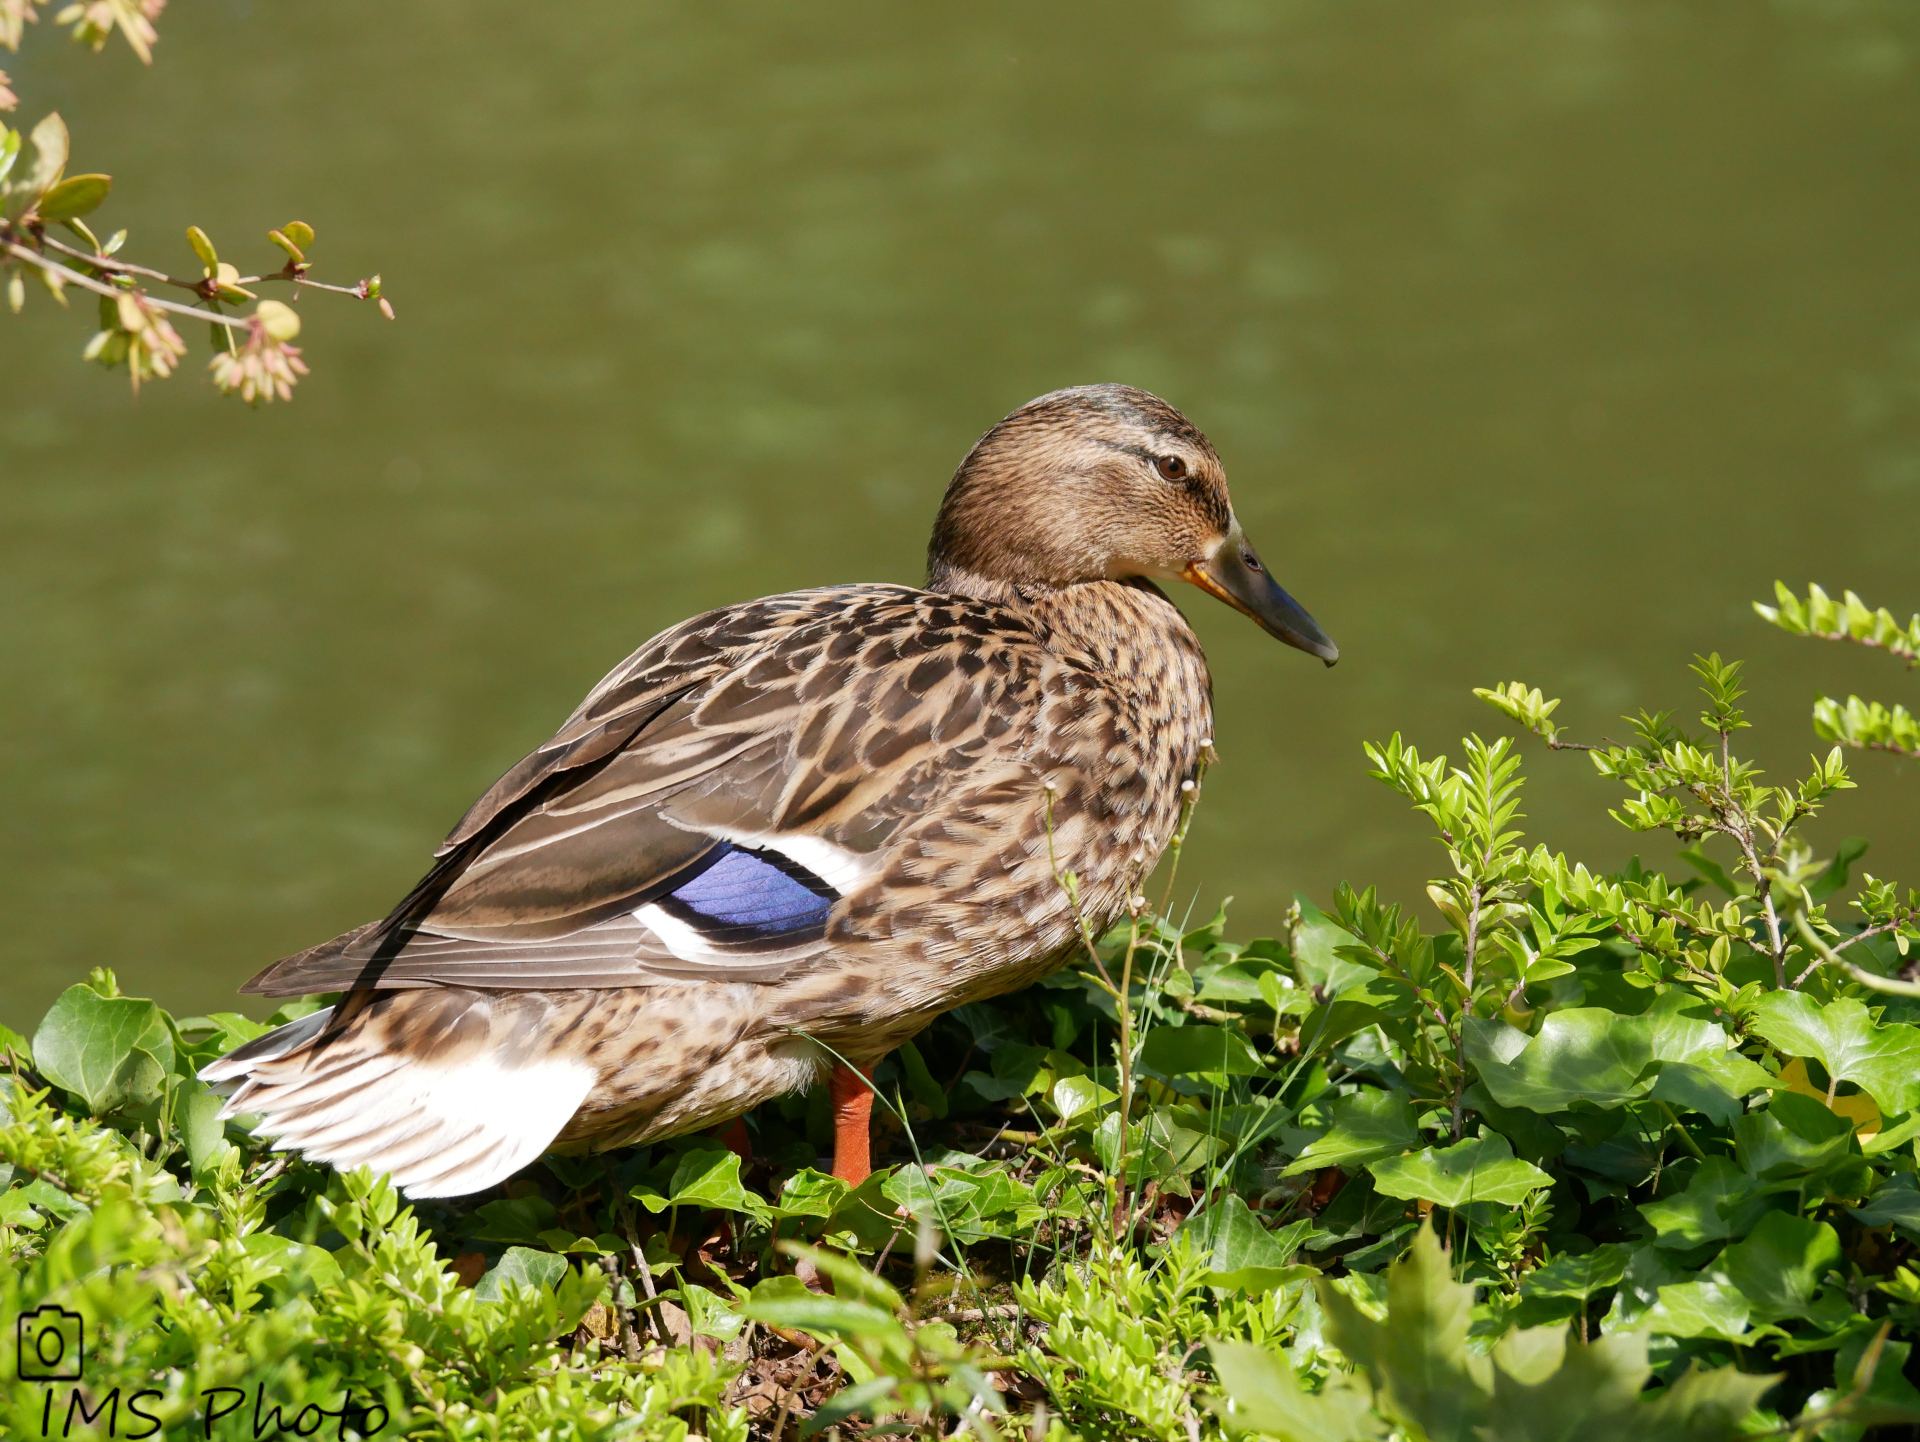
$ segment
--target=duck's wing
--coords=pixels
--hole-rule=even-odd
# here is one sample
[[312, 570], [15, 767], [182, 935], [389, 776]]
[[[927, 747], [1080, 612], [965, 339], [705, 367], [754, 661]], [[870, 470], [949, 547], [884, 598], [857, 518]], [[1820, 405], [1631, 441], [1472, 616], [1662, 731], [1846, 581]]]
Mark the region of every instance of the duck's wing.
[[1025, 693], [1045, 655], [1020, 619], [1005, 608], [897, 587], [840, 587], [776, 597], [710, 613], [654, 639], [600, 683], [554, 738], [508, 772], [454, 828], [430, 873], [386, 919], [284, 960], [253, 979], [244, 990], [271, 995], [442, 984], [511, 989], [630, 986], [673, 977], [770, 981], [825, 950], [834, 925], [848, 925], [846, 900], [883, 869], [889, 836], [985, 760], [1006, 763]]

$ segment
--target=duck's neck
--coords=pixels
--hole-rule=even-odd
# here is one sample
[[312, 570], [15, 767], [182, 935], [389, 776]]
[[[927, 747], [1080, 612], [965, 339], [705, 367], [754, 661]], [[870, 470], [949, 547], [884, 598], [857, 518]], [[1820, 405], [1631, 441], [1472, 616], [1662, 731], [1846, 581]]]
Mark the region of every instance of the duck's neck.
[[937, 563], [931, 570], [928, 589], [1000, 602], [1025, 614], [1048, 649], [1077, 656], [1109, 673], [1121, 689], [1170, 690], [1202, 706], [1210, 700], [1210, 681], [1200, 643], [1177, 605], [1145, 578], [1079, 583], [1063, 587], [1009, 583]]

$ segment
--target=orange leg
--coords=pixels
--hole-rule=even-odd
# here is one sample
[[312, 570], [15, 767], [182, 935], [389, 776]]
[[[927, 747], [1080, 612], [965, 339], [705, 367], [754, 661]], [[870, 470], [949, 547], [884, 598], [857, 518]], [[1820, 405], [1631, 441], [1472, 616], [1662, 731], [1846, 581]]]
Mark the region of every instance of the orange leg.
[[870, 1123], [873, 1095], [865, 1079], [870, 1077], [870, 1069], [858, 1073], [844, 1064], [835, 1062], [829, 1080], [829, 1092], [834, 1122], [834, 1157], [832, 1174], [853, 1186], [861, 1184], [871, 1173], [870, 1144]]

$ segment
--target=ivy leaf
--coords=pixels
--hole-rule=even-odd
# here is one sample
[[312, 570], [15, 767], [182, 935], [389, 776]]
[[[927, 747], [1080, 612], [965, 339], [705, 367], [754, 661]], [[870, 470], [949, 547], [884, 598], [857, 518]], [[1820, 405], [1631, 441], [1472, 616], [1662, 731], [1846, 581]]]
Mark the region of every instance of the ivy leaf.
[[322, 1247], [303, 1244], [274, 1233], [258, 1232], [247, 1237], [243, 1243], [247, 1255], [255, 1261], [277, 1269], [284, 1289], [316, 1292], [341, 1283], [343, 1276], [335, 1256]]
[[1920, 1240], [1920, 1190], [1912, 1173], [1898, 1173], [1887, 1179], [1869, 1198], [1863, 1207], [1849, 1209], [1851, 1215], [1868, 1227], [1896, 1227], [1911, 1240]]
[[83, 983], [68, 988], [44, 1017], [33, 1039], [34, 1066], [48, 1079], [77, 1096], [94, 1116], [105, 1115], [158, 1097], [173, 1062], [172, 1034], [159, 1007], [149, 1000], [105, 996]]
[[1602, 1332], [1611, 1333], [1640, 1327], [1640, 1318], [1657, 1302], [1660, 1287], [1697, 1278], [1697, 1272], [1680, 1266], [1670, 1254], [1649, 1243], [1635, 1248], [1615, 1293], [1613, 1301], [1602, 1322]]
[[1766, 1109], [1738, 1117], [1734, 1124], [1736, 1155], [1750, 1176], [1773, 1179], [1818, 1172], [1849, 1154], [1853, 1133], [1851, 1123], [1835, 1115], [1817, 1100], [1784, 1091], [1775, 1093]]
[[1404, 1012], [1403, 1002], [1413, 994], [1397, 980], [1375, 976], [1360, 986], [1350, 987], [1345, 994], [1323, 1005], [1315, 1006], [1302, 1020], [1299, 1030], [1303, 1051], [1308, 1054], [1336, 1045], [1363, 1030]]
[[1205, 1280], [1211, 1286], [1241, 1293], [1258, 1293], [1312, 1275], [1312, 1269], [1289, 1266], [1292, 1257], [1315, 1228], [1310, 1220], [1295, 1221], [1276, 1232], [1268, 1229], [1239, 1195], [1229, 1192], [1183, 1222], [1176, 1235], [1190, 1238], [1198, 1251], [1208, 1257], [1209, 1273]]
[[883, 1196], [921, 1219], [939, 1222], [944, 1213], [950, 1213], [959, 1201], [973, 1195], [974, 1181], [945, 1170], [930, 1172], [919, 1166], [903, 1166], [884, 1183]]
[[1775, 1083], [1764, 1069], [1728, 1046], [1727, 1031], [1705, 1013], [1705, 1004], [1677, 990], [1664, 995], [1644, 1014], [1654, 1058], [1661, 1066], [1650, 1095], [1657, 1100], [1698, 1111], [1720, 1125], [1729, 1125], [1742, 1111], [1743, 1098]]
[[710, 1337], [724, 1342], [732, 1339], [746, 1326], [746, 1320], [726, 1300], [706, 1287], [687, 1282], [677, 1289], [687, 1312], [692, 1333], [696, 1336]]
[[1660, 1287], [1657, 1301], [1640, 1316], [1636, 1325], [1648, 1332], [1682, 1338], [1700, 1338], [1725, 1341], [1741, 1341], [1749, 1329], [1750, 1303], [1735, 1287], [1711, 1281], [1675, 1283]]
[[1758, 1217], [1773, 1205], [1744, 1170], [1725, 1157], [1713, 1156], [1702, 1162], [1683, 1191], [1636, 1208], [1656, 1232], [1656, 1245], [1666, 1249], [1683, 1250], [1744, 1235]]
[[501, 1242], [512, 1244], [537, 1242], [541, 1232], [549, 1228], [558, 1218], [557, 1208], [542, 1197], [536, 1195], [518, 1198], [499, 1199], [483, 1204], [467, 1219], [465, 1235], [473, 1240]]
[[1529, 1163], [1515, 1158], [1506, 1139], [1495, 1132], [1442, 1149], [1430, 1147], [1416, 1153], [1373, 1163], [1369, 1166], [1378, 1192], [1393, 1198], [1426, 1200], [1451, 1210], [1476, 1201], [1516, 1206], [1533, 1192], [1552, 1183], [1550, 1175]]
[[1721, 1256], [1719, 1266], [1765, 1321], [1808, 1314], [1822, 1279], [1841, 1262], [1839, 1237], [1831, 1226], [1777, 1210], [1762, 1217], [1745, 1240], [1729, 1246]]
[[964, 1079], [980, 1097], [990, 1101], [1001, 1101], [1022, 1096], [1035, 1089], [1036, 1079], [1045, 1085], [1042, 1073], [1047, 1061], [1047, 1048], [1004, 1040], [997, 1044], [991, 1054], [990, 1074], [977, 1071], [968, 1071]]
[[1899, 1118], [1883, 1118], [1883, 1129], [1870, 1136], [1860, 1136], [1862, 1150], [1868, 1157], [1880, 1155], [1904, 1145], [1920, 1133], [1920, 1112], [1914, 1112]]
[[1568, 1137], [1555, 1123], [1544, 1116], [1525, 1109], [1505, 1107], [1493, 1100], [1482, 1083], [1476, 1082], [1462, 1093], [1462, 1104], [1480, 1116], [1514, 1145], [1518, 1154], [1538, 1164], [1564, 1153], [1568, 1144]]
[[[1256, 1003], [1263, 1001], [1263, 982], [1272, 977], [1277, 986], [1283, 979], [1283, 974], [1275, 970], [1277, 963], [1261, 957], [1244, 955], [1199, 973], [1200, 985], [1195, 998], [1203, 1002]], [[1291, 985], [1292, 978], [1285, 975], [1286, 989], [1298, 990]]]
[[764, 1204], [744, 1187], [740, 1178], [741, 1157], [732, 1151], [697, 1149], [684, 1154], [676, 1167], [670, 1182], [671, 1204], [679, 1206], [697, 1206], [758, 1215], [764, 1212]]
[[610, 1233], [602, 1233], [595, 1237], [582, 1236], [569, 1229], [553, 1228], [540, 1233], [538, 1240], [550, 1250], [558, 1254], [577, 1254], [597, 1256], [618, 1253], [624, 1250], [627, 1244]]
[[919, 1049], [911, 1040], [902, 1044], [897, 1053], [909, 1092], [914, 1100], [926, 1106], [935, 1119], [944, 1119], [948, 1114], [949, 1102], [945, 1091], [931, 1074]]
[[1884, 1115], [1897, 1115], [1920, 1105], [1920, 1029], [1901, 1024], [1875, 1025], [1862, 1002], [1848, 997], [1822, 1006], [1800, 991], [1775, 991], [1764, 993], [1754, 1005], [1748, 1028], [1785, 1055], [1818, 1059], [1831, 1077], [1856, 1084], [1871, 1095]]
[[1742, 1095], [1705, 1068], [1686, 1063], [1666, 1063], [1662, 1068], [1649, 1095], [1653, 1099], [1675, 1107], [1699, 1112], [1717, 1125], [1730, 1125], [1742, 1112]]
[[1826, 1091], [1811, 1082], [1805, 1059], [1795, 1057], [1783, 1067], [1774, 1085], [1817, 1101], [1836, 1115], [1850, 1122], [1863, 1143], [1878, 1135], [1882, 1128], [1884, 1119], [1871, 1097], [1864, 1094], [1837, 1096], [1828, 1101]]
[[1631, 1247], [1616, 1243], [1601, 1245], [1586, 1253], [1562, 1255], [1528, 1273], [1522, 1284], [1522, 1295], [1583, 1300], [1620, 1283], [1632, 1254]]
[[852, 1236], [860, 1247], [878, 1250], [899, 1226], [894, 1204], [885, 1199], [885, 1188], [894, 1175], [894, 1168], [887, 1167], [875, 1170], [862, 1184], [848, 1192], [821, 1228], [822, 1233], [836, 1237]]
[[[1128, 1130], [1128, 1139], [1144, 1159], [1149, 1175], [1161, 1180], [1190, 1174], [1210, 1164], [1228, 1147], [1225, 1139], [1206, 1130], [1182, 1125], [1180, 1117], [1193, 1118], [1193, 1112], [1157, 1106]], [[1120, 1115], [1117, 1111], [1109, 1114], [1094, 1136], [1096, 1150], [1103, 1153], [1103, 1165], [1119, 1170]]]
[[812, 1168], [803, 1168], [786, 1181], [777, 1200], [769, 1208], [769, 1214], [776, 1219], [803, 1217], [830, 1218], [848, 1195], [850, 1188], [844, 1180], [819, 1172]]
[[1091, 1076], [1064, 1077], [1053, 1086], [1051, 1100], [1063, 1123], [1068, 1123], [1083, 1115], [1092, 1115], [1100, 1107], [1118, 1100], [1118, 1093], [1100, 1086]]
[[550, 1252], [515, 1246], [508, 1248], [499, 1261], [482, 1276], [474, 1288], [474, 1297], [487, 1301], [504, 1301], [507, 1297], [505, 1287], [515, 1286], [532, 1291], [549, 1291], [558, 1285], [569, 1269], [565, 1259]]
[[1620, 1015], [1602, 1008], [1570, 1008], [1549, 1015], [1534, 1038], [1497, 1021], [1469, 1017], [1464, 1024], [1465, 1050], [1489, 1093], [1500, 1105], [1547, 1113], [1562, 1111], [1580, 1100], [1604, 1107], [1616, 1106], [1644, 1095], [1653, 1082], [1642, 1077], [1654, 1059], [1650, 1024], [1643, 1018]]
[[1333, 1100], [1329, 1107], [1332, 1121], [1331, 1129], [1306, 1147], [1280, 1175], [1290, 1176], [1331, 1166], [1354, 1167], [1385, 1157], [1399, 1155], [1419, 1145], [1421, 1138], [1410, 1100], [1403, 1094], [1372, 1087]]
[[1148, 1034], [1141, 1048], [1140, 1059], [1142, 1065], [1165, 1076], [1202, 1074], [1254, 1076], [1265, 1074], [1268, 1069], [1253, 1051], [1243, 1035], [1219, 1026], [1165, 1026], [1157, 1027]]
[[1744, 1372], [1735, 1364], [1709, 1370], [1694, 1368], [1679, 1376], [1647, 1409], [1649, 1425], [1635, 1432], [1647, 1442], [1697, 1442], [1703, 1438], [1734, 1437], [1745, 1434], [1744, 1424], [1762, 1399], [1781, 1379], [1779, 1375], [1753, 1375]]

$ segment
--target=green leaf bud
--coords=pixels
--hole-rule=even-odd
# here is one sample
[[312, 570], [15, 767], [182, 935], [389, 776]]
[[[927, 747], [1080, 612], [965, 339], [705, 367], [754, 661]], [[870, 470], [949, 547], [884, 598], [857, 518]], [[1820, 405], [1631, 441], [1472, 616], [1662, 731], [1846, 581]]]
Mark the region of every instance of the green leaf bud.
[[217, 253], [209, 237], [198, 226], [189, 226], [186, 235], [195, 253], [206, 268], [206, 274], [210, 277], [216, 275], [219, 262]]

